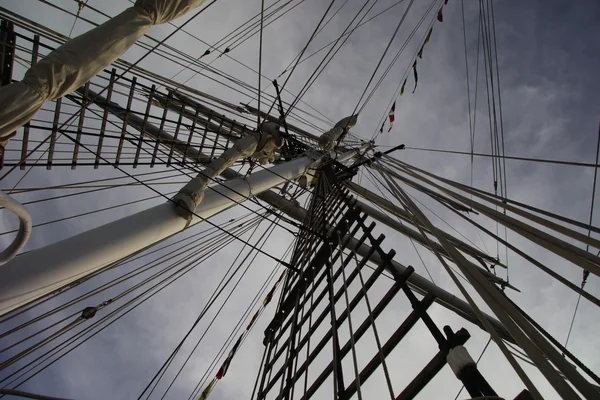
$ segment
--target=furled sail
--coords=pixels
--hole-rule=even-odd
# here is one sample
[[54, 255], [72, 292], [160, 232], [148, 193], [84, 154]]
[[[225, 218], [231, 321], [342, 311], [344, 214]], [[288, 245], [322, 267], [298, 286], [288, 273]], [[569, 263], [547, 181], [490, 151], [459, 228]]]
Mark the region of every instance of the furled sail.
[[45, 102], [57, 99], [75, 90], [116, 60], [154, 25], [168, 22], [203, 4], [205, 0], [137, 0], [135, 4], [107, 22], [67, 42], [29, 69], [26, 73], [23, 81], [10, 84], [0, 89], [0, 138], [6, 137], [30, 120]]

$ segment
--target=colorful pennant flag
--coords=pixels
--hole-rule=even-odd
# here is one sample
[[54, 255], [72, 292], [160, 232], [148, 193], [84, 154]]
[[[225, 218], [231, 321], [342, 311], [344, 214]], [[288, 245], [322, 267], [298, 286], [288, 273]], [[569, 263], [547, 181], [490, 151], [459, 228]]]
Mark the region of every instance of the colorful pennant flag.
[[276, 288], [276, 286], [271, 289], [266, 296], [263, 301], [263, 305], [265, 306], [269, 304], [272, 299], [274, 292]]
[[199, 397], [198, 400], [206, 400], [211, 392], [213, 387], [216, 382], [216, 379], [213, 379], [207, 386], [203, 391]]
[[443, 17], [442, 8], [440, 8], [437, 15], [437, 19], [439, 22], [443, 22]]
[[393, 126], [395, 119], [395, 112], [396, 102], [395, 100], [391, 108], [389, 115], [390, 127], [389, 126], [388, 133], [393, 127]]
[[222, 364], [215, 377], [206, 387], [201, 394], [198, 400], [206, 400], [211, 392], [217, 380], [222, 379], [226, 374], [233, 358], [247, 333], [254, 325], [260, 316], [261, 312], [264, 308], [271, 300], [280, 283], [284, 280], [287, 270], [284, 270], [272, 288], [263, 301], [263, 305], [255, 313], [244, 331], [231, 349], [228, 355]]
[[280, 276], [278, 280], [275, 285], [276, 285], [276, 286], [280, 284], [283, 279], [284, 278], [287, 271], [288, 270], [284, 270]]
[[250, 322], [247, 326], [246, 330], [250, 330], [251, 328], [258, 318], [260, 314], [260, 310], [257, 310], [253, 317], [252, 318]]
[[242, 334], [237, 341], [233, 347], [225, 360], [216, 375], [216, 379], [221, 379], [225, 376], [231, 362], [239, 346], [240, 345], [244, 335]]
[[421, 58], [422, 58], [423, 51], [425, 47], [425, 46], [429, 41], [432, 33], [433, 27], [431, 27], [429, 31], [421, 48], [418, 53], [418, 57]]
[[406, 82], [407, 82], [407, 77], [406, 77], [402, 85], [400, 92], [400, 96], [402, 96], [404, 94]]
[[418, 81], [418, 75], [416, 67], [417, 67], [417, 60], [415, 59], [413, 66], [413, 70], [415, 81], [415, 85], [413, 90], [413, 94], [414, 93], [417, 87]]

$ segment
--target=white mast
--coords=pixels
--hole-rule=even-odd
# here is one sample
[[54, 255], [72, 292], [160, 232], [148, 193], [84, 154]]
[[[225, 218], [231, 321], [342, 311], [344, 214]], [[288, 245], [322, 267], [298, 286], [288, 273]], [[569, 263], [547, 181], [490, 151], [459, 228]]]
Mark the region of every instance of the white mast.
[[[165, 203], [67, 239], [21, 255], [0, 268], [0, 316], [32, 300], [36, 299], [98, 270], [133, 253], [139, 251], [235, 205], [281, 184], [288, 180], [296, 179], [320, 161], [317, 157], [305, 156], [255, 173], [245, 178], [234, 179], [223, 184], [210, 187], [189, 221], [177, 213], [175, 205], [171, 202]], [[365, 148], [360, 148], [341, 155], [337, 161], [349, 160]]]

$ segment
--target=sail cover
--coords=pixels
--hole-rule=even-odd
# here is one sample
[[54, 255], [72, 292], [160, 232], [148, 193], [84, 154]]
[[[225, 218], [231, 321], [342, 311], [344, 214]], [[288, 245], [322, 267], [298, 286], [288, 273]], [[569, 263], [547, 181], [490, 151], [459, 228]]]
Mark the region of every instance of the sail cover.
[[135, 5], [101, 25], [67, 42], [55, 50], [27, 71], [23, 80], [0, 88], [0, 138], [5, 137], [29, 121], [45, 102], [57, 99], [75, 90], [116, 60], [154, 25], [168, 22], [201, 5], [206, 0], [137, 0]]

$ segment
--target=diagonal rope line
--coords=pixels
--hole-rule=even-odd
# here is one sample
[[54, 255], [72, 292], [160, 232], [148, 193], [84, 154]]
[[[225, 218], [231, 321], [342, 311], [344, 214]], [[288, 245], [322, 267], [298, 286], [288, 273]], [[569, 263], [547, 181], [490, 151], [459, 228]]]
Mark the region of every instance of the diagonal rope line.
[[[410, 0], [410, 1], [398, 23], [388, 43], [377, 64], [367, 84], [356, 105], [351, 115], [354, 115], [358, 109], [360, 104], [373, 80], [386, 55], [398, 33], [410, 10], [415, 0]], [[366, 104], [366, 102], [361, 109], [362, 110]]]

